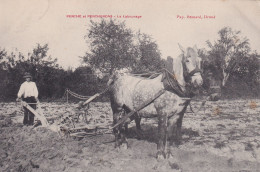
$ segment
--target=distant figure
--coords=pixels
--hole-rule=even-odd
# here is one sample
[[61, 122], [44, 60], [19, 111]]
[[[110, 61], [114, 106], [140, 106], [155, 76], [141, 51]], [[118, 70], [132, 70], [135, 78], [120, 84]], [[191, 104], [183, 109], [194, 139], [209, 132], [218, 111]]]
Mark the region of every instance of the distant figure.
[[[38, 90], [35, 83], [36, 82], [32, 82], [32, 76], [29, 74], [31, 73], [26, 72], [24, 76], [24, 77], [26, 80], [20, 87], [17, 97], [16, 101], [22, 100], [21, 99], [27, 103], [34, 109], [36, 109], [36, 102], [38, 102]], [[23, 124], [26, 125], [33, 125], [34, 123], [34, 114], [30, 112], [27, 108], [24, 107], [24, 115]], [[32, 103], [34, 104], [29, 104]]]

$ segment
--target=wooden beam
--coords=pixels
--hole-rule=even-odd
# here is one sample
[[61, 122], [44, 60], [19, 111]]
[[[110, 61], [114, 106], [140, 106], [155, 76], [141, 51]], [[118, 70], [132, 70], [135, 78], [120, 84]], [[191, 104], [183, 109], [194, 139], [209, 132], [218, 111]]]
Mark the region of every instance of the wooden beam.
[[49, 125], [48, 121], [47, 120], [44, 116], [44, 115], [39, 113], [35, 110], [28, 104], [26, 102], [22, 101], [22, 103], [21, 101], [22, 105], [35, 115], [38, 119], [39, 118], [43, 127], [48, 127]]
[[108, 129], [109, 127], [110, 126], [98, 125], [93, 126], [95, 125], [86, 125], [86, 126], [74, 128], [70, 128], [63, 126], [65, 127], [61, 127], [64, 129], [69, 131], [82, 130], [87, 129], [88, 130], [103, 129]]
[[95, 95], [91, 97], [82, 104], [85, 105], [89, 103], [96, 98], [100, 96], [100, 94], [99, 93], [95, 94]]

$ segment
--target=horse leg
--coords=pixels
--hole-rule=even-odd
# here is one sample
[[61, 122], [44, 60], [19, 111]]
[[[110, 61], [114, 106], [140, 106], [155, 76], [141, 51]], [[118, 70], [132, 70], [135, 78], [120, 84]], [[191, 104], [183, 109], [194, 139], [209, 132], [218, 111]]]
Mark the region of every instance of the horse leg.
[[181, 131], [183, 116], [184, 116], [184, 112], [181, 112], [177, 115], [179, 116], [177, 120], [171, 121], [171, 124], [169, 124], [173, 126], [172, 129], [171, 133], [172, 133], [171, 137], [170, 138], [170, 145], [172, 145], [174, 141], [175, 145], [180, 145], [182, 140], [182, 135]]
[[[121, 139], [120, 135], [120, 131], [119, 127], [117, 127], [113, 129], [113, 131], [115, 138], [115, 148], [120, 146], [120, 137]], [[115, 113], [114, 111], [113, 116], [113, 124], [115, 125], [119, 119], [119, 112]]]
[[[127, 127], [127, 123], [123, 123], [125, 124], [121, 124], [117, 127], [113, 129], [113, 132], [115, 136], [115, 147], [120, 147], [122, 146], [123, 148], [127, 148], [127, 142], [126, 135]], [[117, 109], [115, 113], [114, 111], [113, 118], [113, 124], [115, 125], [121, 118], [124, 114], [124, 110], [122, 109]]]
[[181, 131], [182, 123], [185, 111], [186, 111], [188, 104], [189, 103], [186, 103], [182, 111], [178, 114], [177, 113], [178, 117], [177, 121], [175, 120], [174, 119], [174, 118], [169, 120], [170, 125], [171, 127], [171, 131], [169, 132], [173, 134], [171, 136], [170, 139], [170, 143], [172, 146], [173, 142], [177, 145], [180, 145], [182, 142], [182, 135]]
[[160, 113], [158, 115], [158, 135], [157, 152], [157, 156], [156, 154], [157, 159], [161, 159], [166, 158], [166, 151], [167, 135], [167, 115], [162, 115], [164, 114]]
[[135, 120], [137, 132], [137, 136], [138, 138], [142, 138], [143, 136], [143, 132], [141, 128], [141, 117], [138, 112], [133, 116], [135, 116]]
[[182, 111], [179, 115], [179, 117], [177, 121], [177, 127], [175, 131], [176, 139], [175, 143], [177, 144], [175, 145], [180, 145], [182, 142], [182, 135], [181, 131], [183, 118], [184, 117], [184, 113], [187, 107], [186, 107], [184, 111]]
[[[141, 123], [140, 125], [141, 121], [141, 117], [137, 111], [135, 114], [130, 117], [130, 121], [135, 120], [137, 132], [138, 138], [140, 138], [144, 135], [142, 135]], [[123, 107], [126, 113], [130, 113], [131, 112], [130, 108], [129, 108], [125, 105], [123, 105]], [[126, 128], [126, 133], [128, 133], [128, 128]]]
[[129, 124], [125, 123], [123, 124], [122, 124], [119, 126], [120, 130], [120, 139], [121, 137], [120, 143], [120, 147], [124, 149], [127, 149], [128, 148], [128, 144], [127, 140], [126, 135], [128, 129], [128, 125]]
[[187, 101], [185, 104], [185, 105], [183, 109], [179, 114], [179, 119], [177, 121], [177, 127], [175, 131], [176, 139], [176, 144], [179, 145], [181, 144], [182, 140], [182, 135], [181, 131], [183, 118], [187, 108], [190, 102], [191, 101]]
[[134, 115], [135, 117], [135, 121], [137, 130], [141, 132], [142, 131], [141, 126], [141, 117], [138, 112]]
[[[124, 126], [125, 132], [125, 134], [128, 134], [128, 122], [129, 124], [131, 120], [132, 122], [133, 119], [131, 115], [130, 120], [130, 121], [128, 120], [126, 120], [126, 122]], [[132, 111], [124, 104], [123, 107], [124, 115], [126, 115]]]

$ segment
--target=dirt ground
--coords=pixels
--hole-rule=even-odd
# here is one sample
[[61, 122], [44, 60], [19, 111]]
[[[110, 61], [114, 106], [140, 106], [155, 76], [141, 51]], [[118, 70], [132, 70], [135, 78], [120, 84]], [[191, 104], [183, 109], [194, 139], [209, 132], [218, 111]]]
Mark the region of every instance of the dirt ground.
[[[137, 139], [135, 132], [135, 126], [133, 121], [130, 126], [128, 142], [130, 147], [126, 150], [114, 148], [114, 136], [111, 134], [82, 138], [68, 137], [39, 126], [34, 128], [22, 125], [23, 113], [20, 106], [13, 103], [0, 103], [0, 171], [18, 171], [22, 172], [39, 171], [64, 171], [71, 172], [84, 171], [88, 172], [101, 171], [128, 171], [132, 172], [171, 171], [196, 172], [201, 171], [209, 172], [214, 171], [239, 172], [260, 171], [260, 100], [229, 100], [213, 102], [207, 102], [204, 108], [199, 112], [195, 114], [191, 113], [189, 108], [184, 117], [182, 130], [183, 134], [183, 142], [179, 147], [174, 146], [168, 147], [174, 156], [165, 160], [157, 160], [155, 157], [156, 153], [157, 129], [156, 119], [142, 119], [142, 127], [144, 134], [142, 138]], [[86, 120], [80, 115], [78, 121], [74, 123], [76, 127], [88, 124], [99, 125], [111, 124], [112, 120], [112, 114], [109, 103], [104, 103], [92, 102]], [[42, 103], [42, 108], [51, 123], [55, 122], [60, 124], [63, 122], [69, 126], [73, 125], [71, 121], [61, 121], [62, 117], [66, 116], [77, 116], [74, 114], [85, 113], [78, 111], [76, 104], [56, 103]], [[200, 102], [191, 103], [195, 112], [200, 105]]]

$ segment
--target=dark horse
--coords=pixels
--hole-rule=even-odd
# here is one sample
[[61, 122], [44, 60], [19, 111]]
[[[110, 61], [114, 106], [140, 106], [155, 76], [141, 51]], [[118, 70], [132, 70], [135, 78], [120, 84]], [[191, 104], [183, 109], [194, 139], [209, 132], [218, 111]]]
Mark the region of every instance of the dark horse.
[[[179, 139], [181, 136], [181, 130], [183, 115], [190, 101], [190, 98], [195, 95], [196, 91], [203, 83], [200, 70], [200, 62], [201, 58], [198, 55], [196, 47], [192, 48], [188, 47], [186, 51], [181, 47], [180, 47], [183, 53], [181, 55], [174, 59], [173, 68], [173, 73], [165, 70], [153, 78], [144, 78], [125, 73], [122, 74], [118, 73], [114, 74], [110, 79], [108, 84], [110, 87], [110, 97], [113, 114], [113, 123], [116, 124], [123, 116], [136, 108], [148, 100], [153, 100], [143, 109], [139, 113], [141, 117], [145, 117], [158, 116], [158, 135], [159, 135], [157, 147], [158, 152], [157, 154], [157, 158], [166, 158], [167, 138], [168, 136], [172, 145], [174, 135]], [[116, 141], [115, 146], [127, 146], [126, 134], [127, 122], [126, 122], [113, 129]], [[130, 117], [131, 120], [135, 119], [138, 127], [140, 130], [140, 117], [136, 114]], [[156, 95], [158, 98], [154, 99]]]

